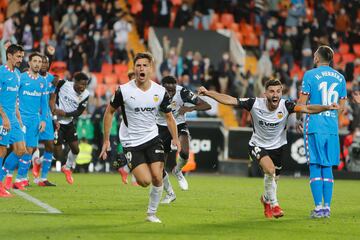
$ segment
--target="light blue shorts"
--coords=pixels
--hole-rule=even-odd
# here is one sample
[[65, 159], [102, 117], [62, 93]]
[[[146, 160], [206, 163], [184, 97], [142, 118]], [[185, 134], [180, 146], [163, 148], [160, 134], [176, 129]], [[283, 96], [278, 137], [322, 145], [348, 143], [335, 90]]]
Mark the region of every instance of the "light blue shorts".
[[54, 129], [53, 122], [51, 117], [47, 117], [49, 118], [46, 118], [46, 126], [45, 131], [40, 133], [39, 141], [53, 141], [54, 139]]
[[17, 119], [13, 119], [10, 121], [10, 125], [11, 125], [10, 131], [6, 131], [3, 129], [2, 120], [0, 117], [0, 145], [6, 146], [17, 142], [21, 142], [24, 141], [24, 134]]
[[340, 145], [339, 136], [336, 134], [324, 134], [312, 133], [305, 136], [305, 142], [306, 156], [308, 160], [311, 164], [317, 164], [323, 166], [338, 166], [340, 159]]

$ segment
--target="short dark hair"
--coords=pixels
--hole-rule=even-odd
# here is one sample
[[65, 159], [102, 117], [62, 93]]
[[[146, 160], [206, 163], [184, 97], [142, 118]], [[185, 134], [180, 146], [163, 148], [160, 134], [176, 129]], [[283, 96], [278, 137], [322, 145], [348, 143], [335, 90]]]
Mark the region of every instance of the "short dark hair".
[[151, 64], [152, 64], [154, 60], [153, 61], [153, 57], [151, 53], [147, 52], [140, 52], [142, 53], [137, 53], [133, 61], [133, 62], [135, 66], [136, 62], [140, 59], [144, 59], [142, 58], [148, 59]]
[[324, 61], [328, 63], [330, 63], [333, 59], [334, 52], [329, 46], [323, 45], [319, 47], [318, 46], [317, 52], [322, 61]]
[[89, 82], [89, 78], [85, 73], [81, 72], [76, 72], [73, 77], [74, 79], [74, 81], [80, 81], [84, 80], [88, 82]]
[[6, 50], [6, 59], [8, 59], [8, 54], [14, 55], [15, 53], [20, 52], [24, 52], [24, 51], [23, 47], [17, 44], [11, 44]]
[[282, 86], [282, 82], [281, 84], [280, 80], [276, 79], [269, 79], [271, 80], [267, 80], [265, 83], [265, 90], [266, 90], [271, 86], [280, 86], [278, 85]]
[[165, 76], [161, 81], [162, 85], [167, 84], [175, 84], [177, 83], [177, 79], [173, 76]]
[[31, 61], [33, 57], [36, 57], [37, 56], [41, 58], [41, 61], [43, 59], [43, 55], [42, 55], [38, 52], [34, 52], [30, 54], [29, 57], [29, 61]]

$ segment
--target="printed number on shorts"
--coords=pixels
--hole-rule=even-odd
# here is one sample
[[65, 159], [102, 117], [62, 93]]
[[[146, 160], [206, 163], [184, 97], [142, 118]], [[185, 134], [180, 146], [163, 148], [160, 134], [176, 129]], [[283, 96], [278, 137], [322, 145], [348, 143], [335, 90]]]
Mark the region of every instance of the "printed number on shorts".
[[260, 154], [259, 154], [261, 151], [262, 150], [258, 147], [256, 145], [252, 151], [252, 154], [257, 157], [258, 160], [260, 158]]

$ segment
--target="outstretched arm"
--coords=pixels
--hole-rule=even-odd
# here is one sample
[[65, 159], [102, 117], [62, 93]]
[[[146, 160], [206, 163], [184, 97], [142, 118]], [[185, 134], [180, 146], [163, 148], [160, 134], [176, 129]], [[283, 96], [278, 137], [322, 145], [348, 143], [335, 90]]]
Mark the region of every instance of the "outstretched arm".
[[198, 90], [199, 95], [207, 96], [211, 98], [212, 98], [220, 103], [227, 105], [237, 106], [238, 104], [238, 100], [235, 98], [231, 96], [224, 94], [219, 93], [214, 91], [209, 91], [204, 87], [200, 87]]
[[333, 110], [338, 110], [339, 108], [339, 106], [335, 103], [331, 104], [333, 105], [296, 105], [294, 109], [295, 112], [299, 112], [311, 114], [319, 113], [324, 111]]

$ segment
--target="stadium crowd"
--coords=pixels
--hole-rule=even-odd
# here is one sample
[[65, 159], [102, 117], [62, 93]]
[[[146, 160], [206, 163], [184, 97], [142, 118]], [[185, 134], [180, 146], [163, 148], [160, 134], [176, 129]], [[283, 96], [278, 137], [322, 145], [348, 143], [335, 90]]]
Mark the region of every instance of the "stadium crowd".
[[[330, 0], [225, 0], [127, 0], [130, 12], [124, 11], [118, 1], [69, 1], [59, 0], [43, 1], [36, 0], [32, 1], [2, 1], [0, 16], [1, 60], [5, 61], [4, 47], [10, 42], [23, 45], [27, 55], [34, 51], [45, 53], [47, 44], [56, 49], [52, 62], [60, 68], [65, 66], [63, 76], [68, 79], [78, 70], [88, 73], [92, 79], [89, 87], [90, 99], [87, 111], [78, 121], [78, 133], [92, 143], [96, 150], [101, 144], [101, 132], [99, 126], [101, 117], [112, 91], [103, 88], [110, 82], [112, 87], [124, 80], [108, 80], [102, 74], [107, 65], [117, 73], [115, 66], [123, 66], [121, 73], [127, 72], [127, 67], [131, 51], [127, 47], [130, 31], [134, 30], [132, 19], [136, 19], [135, 25], [141, 38], [147, 43], [148, 26], [152, 26], [184, 29], [191, 28], [202, 30], [212, 30], [227, 29], [235, 32], [239, 40], [247, 51], [247, 55], [256, 59], [256, 70], [246, 69], [233, 63], [228, 52], [224, 52], [218, 66], [214, 66], [211, 59], [197, 50], [182, 52], [183, 39], [179, 38], [175, 46], [165, 37], [162, 41], [164, 50], [164, 60], [159, 66], [162, 76], [173, 75], [178, 77], [180, 84], [194, 90], [203, 85], [223, 93], [238, 97], [251, 97], [260, 96], [264, 91], [264, 82], [272, 77], [277, 77], [284, 84], [284, 98], [297, 100], [304, 72], [312, 67], [313, 52], [320, 44], [330, 45], [335, 51], [333, 67], [345, 76], [349, 93], [353, 90], [358, 90], [360, 79], [360, 1]], [[351, 136], [360, 125], [360, 113], [358, 105], [351, 103], [351, 93], [347, 114], [340, 117], [340, 126], [344, 129], [349, 128]], [[237, 118], [240, 126], [251, 126], [251, 119], [245, 111], [237, 110]], [[216, 112], [209, 112], [198, 116], [217, 117]]]

